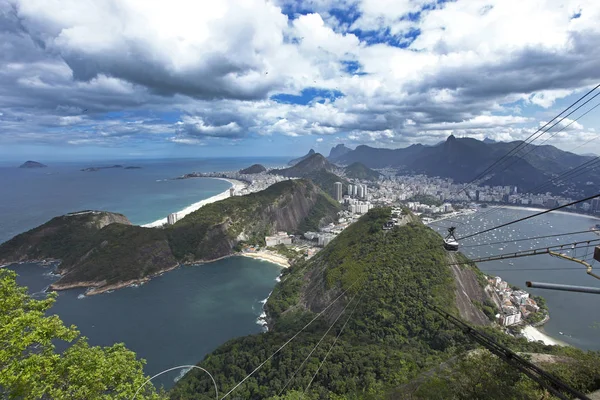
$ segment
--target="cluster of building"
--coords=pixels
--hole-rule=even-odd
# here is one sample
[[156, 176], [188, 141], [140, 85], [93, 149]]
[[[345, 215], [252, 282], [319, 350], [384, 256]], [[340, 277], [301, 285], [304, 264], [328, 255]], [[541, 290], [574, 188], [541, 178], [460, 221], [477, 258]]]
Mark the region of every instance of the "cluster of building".
[[429, 205], [416, 202], [407, 202], [407, 206], [411, 211], [423, 213], [434, 214], [449, 213], [454, 211], [453, 205], [449, 203], [445, 203], [440, 206]]
[[276, 235], [270, 236], [266, 236], [265, 239], [265, 243], [267, 247], [270, 247], [282, 244], [287, 245], [291, 245], [292, 243], [293, 236], [288, 234], [287, 232], [280, 231], [275, 234]]
[[[417, 195], [431, 195], [440, 201], [458, 203], [463, 202], [502, 203], [523, 206], [534, 206], [552, 208], [575, 201], [571, 197], [556, 195], [549, 192], [543, 194], [521, 193], [516, 186], [508, 186], [472, 185], [465, 191], [465, 183], [458, 184], [449, 178], [429, 177], [424, 175], [396, 176], [394, 170], [379, 170], [386, 176], [378, 182], [378, 187], [371, 188], [369, 198], [374, 203], [391, 205], [400, 201], [404, 202]], [[591, 213], [600, 213], [600, 199], [593, 199], [592, 201], [570, 206], [567, 209]], [[421, 206], [422, 210], [414, 210], [424, 212], [425, 207]], [[434, 211], [448, 212], [438, 209]]]
[[273, 175], [266, 172], [255, 174], [242, 174], [238, 171], [226, 171], [224, 172], [215, 172], [205, 173], [197, 172], [184, 175], [183, 178], [200, 177], [222, 178], [233, 179], [245, 182], [247, 184], [245, 188], [235, 191], [231, 189], [230, 196], [240, 196], [261, 191], [276, 183], [286, 180], [293, 179], [293, 178], [284, 177], [279, 175]]
[[521, 290], [514, 290], [504, 281], [499, 277], [488, 278], [489, 285], [493, 288], [493, 296], [495, 297], [496, 303], [500, 305], [500, 312], [497, 316], [498, 323], [504, 326], [514, 325], [529, 317], [531, 313], [537, 313], [540, 309], [535, 300], [530, 297], [528, 292]]

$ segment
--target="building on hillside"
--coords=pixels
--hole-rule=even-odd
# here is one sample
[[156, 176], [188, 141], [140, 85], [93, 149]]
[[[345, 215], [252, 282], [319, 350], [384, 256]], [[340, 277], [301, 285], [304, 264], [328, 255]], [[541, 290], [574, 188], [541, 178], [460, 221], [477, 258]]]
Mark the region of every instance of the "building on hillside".
[[178, 214], [176, 213], [172, 213], [168, 215], [167, 220], [168, 224], [171, 225], [175, 224], [178, 220]]
[[343, 201], [342, 200], [342, 183], [340, 182], [335, 182], [334, 185], [334, 190], [335, 200], [339, 202]]
[[285, 232], [278, 232], [278, 233], [272, 236], [266, 236], [265, 239], [266, 246], [269, 247], [279, 245], [279, 244], [290, 245], [292, 244], [292, 237], [290, 236]]

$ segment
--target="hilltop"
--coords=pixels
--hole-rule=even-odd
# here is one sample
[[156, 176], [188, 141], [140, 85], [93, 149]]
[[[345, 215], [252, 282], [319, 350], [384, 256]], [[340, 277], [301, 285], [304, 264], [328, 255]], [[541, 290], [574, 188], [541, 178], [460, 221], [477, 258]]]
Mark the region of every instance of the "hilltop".
[[207, 205], [183, 218], [175, 224], [162, 229], [133, 226], [122, 214], [94, 211], [88, 211], [57, 217], [0, 245], [0, 264], [31, 260], [50, 259], [61, 260], [58, 270], [62, 277], [51, 286], [55, 289], [63, 289], [75, 287], [93, 287], [92, 294], [147, 280], [157, 274], [174, 268], [183, 263], [205, 262], [233, 254], [244, 243], [264, 245], [264, 237], [278, 231], [298, 233], [310, 230], [318, 230], [319, 226], [334, 221], [340, 206], [310, 181], [298, 179], [279, 182], [262, 191], [243, 196], [237, 196]]
[[363, 164], [359, 162], [356, 162], [344, 168], [344, 172], [347, 178], [354, 179], [374, 181], [377, 181], [381, 175], [380, 173], [371, 169], [367, 167]]
[[306, 155], [293, 159], [288, 162], [288, 165], [292, 166], [317, 153], [313, 150], [315, 149], [310, 149], [308, 153]]
[[267, 171], [267, 170], [263, 165], [259, 164], [254, 164], [249, 167], [246, 168], [239, 171], [240, 174], [256, 174], [261, 173]]
[[[296, 264], [285, 271], [265, 307], [270, 328], [267, 333], [248, 336], [229, 341], [208, 355], [198, 365], [211, 371], [221, 392], [225, 393], [322, 311], [327, 311], [234, 391], [235, 398], [282, 400], [298, 399], [326, 355], [328, 360], [322, 365], [304, 399], [358, 399], [407, 398], [406, 393], [418, 398], [511, 398], [518, 393], [524, 399], [541, 398], [541, 393], [537, 386], [508, 366], [480, 351], [472, 352], [476, 347], [460, 330], [447, 323], [423, 303], [420, 297], [427, 297], [429, 302], [453, 314], [458, 315], [456, 286], [440, 236], [409, 215], [405, 225], [386, 231], [380, 229], [390, 216], [390, 209], [379, 208], [372, 210], [344, 231], [312, 259]], [[600, 371], [599, 354], [542, 345], [511, 337], [491, 328], [480, 328], [517, 351], [568, 355], [570, 364], [549, 366], [561, 378], [587, 392], [600, 385], [587, 371]], [[193, 370], [185, 375], [169, 393], [172, 400], [209, 399], [214, 397], [212, 383], [206, 375]], [[495, 375], [485, 369], [485, 364], [494, 366]], [[415, 381], [418, 391], [406, 388]], [[450, 369], [452, 380], [444, 381], [449, 374], [443, 368]], [[326, 309], [327, 304], [339, 297], [338, 302]], [[477, 379], [485, 380], [486, 386], [478, 386]], [[331, 323], [335, 327], [322, 339]], [[577, 375], [570, 374], [569, 369], [580, 371]], [[340, 337], [331, 348], [339, 331]], [[462, 397], [446, 396], [463, 393]]]
[[346, 180], [338, 176], [335, 172], [338, 168], [327, 160], [324, 156], [319, 153], [314, 153], [291, 167], [282, 169], [276, 169], [269, 171], [270, 174], [281, 175], [287, 177], [302, 178], [309, 179], [318, 186], [326, 193], [333, 197], [334, 185], [335, 182], [340, 182], [345, 185], [349, 184]]
[[20, 168], [46, 168], [47, 166], [47, 165], [34, 161], [29, 160], [29, 161], [24, 162], [23, 164], [18, 167]]

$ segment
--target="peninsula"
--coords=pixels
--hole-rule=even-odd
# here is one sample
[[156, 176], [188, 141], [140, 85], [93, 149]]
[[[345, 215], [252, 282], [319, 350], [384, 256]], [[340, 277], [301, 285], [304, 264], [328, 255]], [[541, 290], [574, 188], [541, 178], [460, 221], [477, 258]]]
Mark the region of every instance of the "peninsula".
[[94, 294], [145, 281], [156, 275], [181, 265], [207, 262], [231, 255], [248, 245], [263, 245], [266, 236], [281, 231], [296, 233], [314, 230], [335, 220], [340, 206], [309, 180], [296, 179], [279, 182], [262, 191], [242, 196], [234, 196], [205, 206], [171, 225], [161, 228], [146, 228], [132, 225], [124, 215], [101, 211], [84, 211], [57, 217], [0, 245], [0, 264], [37, 260], [61, 260], [57, 271], [62, 277], [50, 287], [57, 290], [79, 287], [89, 287], [88, 294]]

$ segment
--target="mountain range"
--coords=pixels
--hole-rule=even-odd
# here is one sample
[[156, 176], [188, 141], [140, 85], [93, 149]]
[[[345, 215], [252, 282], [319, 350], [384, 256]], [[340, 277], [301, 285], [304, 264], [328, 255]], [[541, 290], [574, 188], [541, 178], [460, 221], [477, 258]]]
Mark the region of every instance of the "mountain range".
[[[328, 160], [339, 165], [348, 165], [359, 162], [370, 168], [395, 168], [399, 175], [410, 174], [421, 174], [453, 179], [456, 183], [469, 182], [502, 157], [518, 146], [523, 149], [508, 157], [487, 173], [484, 182], [489, 185], [504, 185], [517, 186], [522, 191], [527, 191], [547, 181], [551, 178], [592, 160], [594, 157], [574, 154], [549, 145], [538, 146], [534, 145], [524, 146], [522, 141], [504, 142], [496, 142], [489, 139], [482, 141], [471, 138], [457, 138], [451, 135], [446, 140], [434, 146], [416, 144], [403, 148], [394, 149], [378, 148], [363, 145], [357, 146], [353, 151], [340, 144], [332, 148]], [[586, 192], [591, 187], [597, 186], [600, 182], [595, 169], [589, 169], [565, 182], [543, 190], [558, 193]]]

